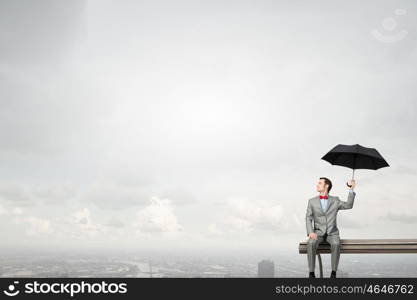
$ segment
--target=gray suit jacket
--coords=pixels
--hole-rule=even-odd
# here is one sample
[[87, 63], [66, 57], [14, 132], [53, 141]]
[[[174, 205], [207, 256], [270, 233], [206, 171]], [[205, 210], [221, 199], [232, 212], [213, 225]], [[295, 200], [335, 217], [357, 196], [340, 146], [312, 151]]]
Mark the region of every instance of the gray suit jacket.
[[[322, 209], [319, 196], [314, 197], [309, 199], [307, 208], [306, 217], [306, 222], [307, 236], [311, 233], [315, 232], [321, 236], [327, 232], [328, 235], [336, 235], [340, 233], [337, 227], [337, 214], [339, 210], [344, 209], [351, 209], [353, 206], [356, 193], [354, 192], [349, 192], [348, 201], [343, 201], [338, 197], [329, 195], [328, 202], [329, 200], [326, 212]], [[314, 228], [312, 223], [314, 220]]]

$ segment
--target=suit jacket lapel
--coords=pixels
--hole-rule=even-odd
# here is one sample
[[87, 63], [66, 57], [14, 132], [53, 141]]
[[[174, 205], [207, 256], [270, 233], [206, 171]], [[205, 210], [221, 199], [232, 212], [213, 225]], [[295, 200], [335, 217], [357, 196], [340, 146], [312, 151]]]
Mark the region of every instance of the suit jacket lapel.
[[321, 205], [320, 197], [318, 196], [316, 196], [316, 202], [317, 202], [319, 207], [323, 214], [325, 213]]
[[330, 210], [330, 208], [334, 201], [334, 197], [333, 196], [329, 196], [329, 200], [327, 208], [326, 213]]

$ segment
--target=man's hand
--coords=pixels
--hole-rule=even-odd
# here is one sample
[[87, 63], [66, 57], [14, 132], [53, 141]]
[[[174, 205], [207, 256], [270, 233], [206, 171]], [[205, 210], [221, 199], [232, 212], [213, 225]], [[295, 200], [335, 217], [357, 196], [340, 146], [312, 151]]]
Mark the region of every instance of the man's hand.
[[349, 188], [353, 190], [354, 189], [356, 185], [356, 181], [354, 180], [350, 180], [349, 185], [350, 187]]
[[315, 240], [317, 240], [317, 234], [313, 232], [314, 233], [310, 233], [309, 236], [311, 238]]

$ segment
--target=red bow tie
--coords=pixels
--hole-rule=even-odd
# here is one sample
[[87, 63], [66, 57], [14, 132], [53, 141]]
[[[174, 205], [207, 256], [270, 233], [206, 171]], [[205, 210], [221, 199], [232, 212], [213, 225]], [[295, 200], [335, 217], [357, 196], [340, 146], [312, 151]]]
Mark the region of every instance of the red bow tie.
[[328, 198], [327, 194], [326, 196], [321, 196], [320, 194], [320, 199], [328, 199]]

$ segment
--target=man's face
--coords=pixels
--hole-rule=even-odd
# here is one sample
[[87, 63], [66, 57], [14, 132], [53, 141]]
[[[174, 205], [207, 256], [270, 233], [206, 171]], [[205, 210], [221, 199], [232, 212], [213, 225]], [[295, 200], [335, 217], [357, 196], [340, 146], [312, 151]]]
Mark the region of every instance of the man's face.
[[327, 187], [327, 185], [325, 185], [325, 183], [323, 179], [320, 179], [318, 182], [316, 187], [317, 191], [317, 192], [321, 193], [326, 191]]

